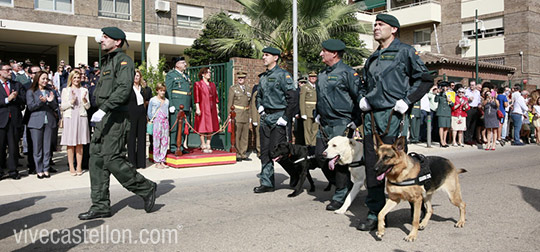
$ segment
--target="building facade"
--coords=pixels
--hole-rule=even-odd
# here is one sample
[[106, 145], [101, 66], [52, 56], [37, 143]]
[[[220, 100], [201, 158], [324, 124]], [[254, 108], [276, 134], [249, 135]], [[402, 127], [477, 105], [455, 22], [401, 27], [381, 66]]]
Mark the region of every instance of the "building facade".
[[99, 59], [99, 45], [95, 40], [101, 36], [101, 27], [116, 26], [126, 31], [129, 47], [126, 51], [135, 61], [140, 63], [142, 43], [142, 3], [145, 3], [145, 54], [148, 64], [156, 65], [160, 57], [164, 56], [169, 60], [174, 56], [183, 55], [184, 49], [190, 47], [199, 34], [203, 26], [202, 22], [206, 17], [222, 11], [233, 15], [239, 15], [242, 9], [240, 5], [233, 0], [149, 0], [143, 1], [125, 0], [0, 0], [0, 59], [4, 60], [15, 59], [19, 61], [29, 59], [35, 63], [43, 60], [54, 68], [62, 58], [68, 64], [74, 65], [79, 63], [88, 64]]
[[[475, 11], [478, 10], [478, 57], [480, 61], [493, 64], [481, 64], [486, 71], [480, 71], [479, 77], [484, 81], [490, 81], [500, 85], [524, 84], [529, 89], [540, 89], [540, 25], [540, 1], [534, 0], [391, 0], [361, 0], [349, 2], [357, 2], [361, 4], [363, 9], [358, 15], [359, 19], [365, 22], [374, 22], [375, 15], [382, 12], [387, 12], [397, 17], [401, 22], [400, 38], [403, 42], [414, 45], [417, 50], [435, 54], [446, 55], [451, 58], [461, 58], [466, 61], [475, 61], [476, 53]], [[495, 65], [504, 65], [507, 72], [502, 72], [502, 76], [507, 75], [507, 80], [493, 79], [492, 70], [502, 70]], [[452, 76], [448, 78], [463, 79], [463, 76]], [[377, 43], [373, 42], [373, 49], [377, 47]], [[514, 72], [510, 71], [511, 68], [515, 68]]]

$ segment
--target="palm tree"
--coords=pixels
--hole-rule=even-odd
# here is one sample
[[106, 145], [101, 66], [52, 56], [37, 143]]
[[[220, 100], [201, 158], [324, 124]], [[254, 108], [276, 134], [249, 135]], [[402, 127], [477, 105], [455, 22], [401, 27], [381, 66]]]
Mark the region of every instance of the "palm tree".
[[[262, 54], [261, 50], [268, 45], [280, 49], [282, 53], [281, 57], [287, 61], [293, 60], [292, 7], [292, 0], [235, 0], [244, 7], [244, 15], [250, 20], [250, 24], [239, 20], [234, 20], [226, 16], [222, 16], [220, 21], [232, 27], [234, 31], [233, 38], [214, 39], [212, 43], [220, 53], [227, 54], [238, 45], [248, 46], [254, 49], [254, 58], [260, 58]], [[315, 48], [319, 48], [322, 41], [349, 33], [368, 33], [369, 26], [361, 24], [354, 16], [358, 9], [358, 4], [348, 5], [341, 0], [298, 0], [298, 41], [300, 50], [304, 49], [309, 50]], [[363, 48], [348, 48], [348, 50], [360, 50]]]

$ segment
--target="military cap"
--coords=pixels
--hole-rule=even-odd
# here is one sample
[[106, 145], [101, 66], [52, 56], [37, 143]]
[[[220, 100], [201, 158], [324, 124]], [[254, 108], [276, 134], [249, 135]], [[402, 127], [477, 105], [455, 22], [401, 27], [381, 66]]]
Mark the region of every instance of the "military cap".
[[237, 72], [237, 78], [246, 78], [247, 74], [246, 72]]
[[105, 27], [101, 29], [102, 32], [109, 37], [115, 40], [122, 40], [129, 46], [126, 39], [126, 34], [120, 29], [116, 27]]
[[173, 56], [172, 61], [175, 65], [178, 61], [185, 61], [185, 57], [183, 56], [177, 56], [179, 57], [174, 57]]
[[450, 83], [447, 81], [440, 81], [439, 83], [438, 81], [438, 86], [441, 87], [450, 86]]
[[397, 18], [391, 15], [382, 13], [376, 16], [376, 21], [381, 21], [393, 27], [400, 28], [400, 26], [399, 22]]
[[329, 39], [323, 42], [322, 43], [322, 47], [327, 50], [330, 51], [343, 51], [346, 47], [344, 43], [340, 40], [336, 39]]
[[299, 78], [299, 82], [303, 82], [307, 83], [308, 80], [304, 77], [303, 76], [300, 80]]
[[312, 71], [308, 73], [310, 74], [307, 76], [312, 77], [317, 77], [318, 75], [316, 71]]
[[271, 47], [267, 47], [262, 50], [263, 53], [268, 53], [274, 55], [280, 56], [281, 52], [279, 49]]

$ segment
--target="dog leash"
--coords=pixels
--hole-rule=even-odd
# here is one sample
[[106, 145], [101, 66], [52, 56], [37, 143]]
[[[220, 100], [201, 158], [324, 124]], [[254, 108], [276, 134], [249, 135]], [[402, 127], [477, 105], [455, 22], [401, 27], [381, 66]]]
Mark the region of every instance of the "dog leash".
[[[373, 111], [370, 111], [371, 120], [371, 124], [372, 132], [374, 140], [374, 143], [377, 143], [377, 138], [382, 140], [381, 136], [382, 137], [386, 136], [389, 132], [390, 126], [392, 119], [392, 115], [393, 117], [394, 110], [392, 109], [389, 116], [387, 125], [385, 131], [380, 135], [377, 133], [376, 128], [376, 121], [374, 120], [374, 116]], [[398, 137], [401, 137], [404, 123], [404, 121], [405, 120], [401, 119], [399, 125]]]
[[297, 160], [292, 163], [296, 164], [303, 161], [315, 158], [315, 155], [311, 155], [311, 156], [304, 157]]

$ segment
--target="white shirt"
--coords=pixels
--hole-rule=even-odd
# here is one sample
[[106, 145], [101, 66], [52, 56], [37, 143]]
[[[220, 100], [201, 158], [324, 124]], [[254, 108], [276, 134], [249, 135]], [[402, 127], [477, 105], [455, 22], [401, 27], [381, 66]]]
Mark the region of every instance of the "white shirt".
[[481, 101], [481, 98], [480, 91], [476, 90], [476, 89], [472, 91], [471, 90], [470, 88], [465, 90], [465, 96], [468, 98], [472, 97], [473, 99], [469, 102], [469, 106], [472, 107], [478, 107]]
[[528, 109], [525, 103], [525, 100], [521, 95], [519, 91], [517, 91], [512, 94], [513, 107], [512, 112], [513, 113], [523, 115], [528, 111]]
[[421, 99], [420, 102], [420, 106], [421, 110], [425, 111], [430, 112], [430, 103], [427, 92]]
[[144, 102], [144, 100], [142, 96], [140, 90], [141, 92], [141, 88], [140, 84], [138, 88], [134, 85], [133, 84], [133, 89], [136, 96], [137, 104], [139, 106], [143, 104]]

